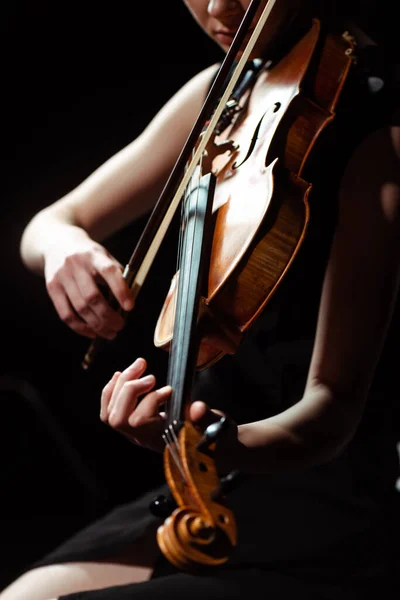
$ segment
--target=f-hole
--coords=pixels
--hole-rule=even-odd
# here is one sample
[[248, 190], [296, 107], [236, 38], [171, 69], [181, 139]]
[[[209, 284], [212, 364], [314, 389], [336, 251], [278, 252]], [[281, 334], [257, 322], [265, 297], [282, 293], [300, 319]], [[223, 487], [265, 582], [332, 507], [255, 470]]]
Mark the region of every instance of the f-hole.
[[[265, 116], [271, 109], [269, 108], [262, 116], [254, 131], [253, 135], [251, 139], [250, 145], [246, 155], [242, 162], [238, 164], [235, 162], [232, 166], [232, 170], [236, 170], [246, 162], [251, 155], [258, 139], [258, 135], [261, 127], [262, 122]], [[276, 102], [273, 106], [272, 110], [275, 114], [279, 110], [281, 106], [281, 102]]]

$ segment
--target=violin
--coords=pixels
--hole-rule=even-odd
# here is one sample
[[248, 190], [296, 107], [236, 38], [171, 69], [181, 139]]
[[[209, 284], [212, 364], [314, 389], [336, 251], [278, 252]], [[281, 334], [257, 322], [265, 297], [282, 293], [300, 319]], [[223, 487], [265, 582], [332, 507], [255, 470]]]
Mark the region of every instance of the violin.
[[[268, 0], [238, 61], [236, 57], [260, 5], [260, 0], [252, 0], [230, 48], [220, 68], [193, 129], [123, 274], [136, 299], [179, 203], [182, 208], [177, 270], [159, 316], [154, 333], [154, 345], [169, 352], [167, 382], [173, 390], [166, 407], [164, 471], [175, 505], [157, 532], [158, 545], [167, 559], [180, 570], [195, 571], [222, 564], [228, 560], [237, 542], [235, 517], [228, 505], [225, 491], [235, 474], [228, 474], [221, 482], [215, 464], [215, 447], [229, 424], [225, 417], [201, 433], [188, 421], [187, 414], [196, 370], [208, 368], [226, 354], [234, 354], [247, 331], [264, 310], [289, 270], [305, 238], [310, 217], [309, 196], [313, 184], [302, 177], [318, 138], [334, 119], [337, 105], [355, 60], [355, 43], [348, 35], [330, 31], [316, 18], [307, 18], [294, 37], [285, 41], [285, 50], [268, 59], [249, 60], [252, 50], [264, 27], [277, 0]], [[84, 367], [88, 368], [97, 350], [96, 339], [84, 358]]]

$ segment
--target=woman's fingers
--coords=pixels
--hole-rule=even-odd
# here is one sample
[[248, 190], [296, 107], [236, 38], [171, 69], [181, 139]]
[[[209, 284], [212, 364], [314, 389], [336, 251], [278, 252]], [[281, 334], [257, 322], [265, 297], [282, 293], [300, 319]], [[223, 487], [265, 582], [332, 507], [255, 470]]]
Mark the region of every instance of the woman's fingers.
[[196, 401], [191, 404], [189, 411], [190, 418], [193, 423], [197, 425], [202, 429], [206, 429], [207, 426], [211, 424], [220, 420], [220, 418], [226, 416], [225, 413], [215, 409], [210, 409], [207, 404], [202, 401]]
[[[162, 452], [165, 446], [163, 439], [163, 433], [165, 429], [165, 413], [159, 410], [166, 403], [173, 389], [168, 385], [154, 391], [155, 377], [151, 375], [142, 376], [147, 366], [146, 360], [139, 358], [122, 372], [116, 372], [102, 391], [100, 416], [101, 420], [120, 432], [132, 442], [138, 445], [157, 451]], [[192, 403], [189, 414], [191, 420], [195, 426], [204, 431], [208, 426], [220, 420], [224, 413], [210, 409], [203, 401], [197, 401]], [[228, 419], [228, 430], [221, 433], [218, 446], [234, 448], [237, 443], [237, 425]]]
[[160, 408], [167, 400], [171, 394], [171, 386], [164, 386], [146, 395], [137, 407], [136, 410], [131, 413], [128, 420], [130, 426], [136, 430], [144, 426], [155, 417], [160, 418]]
[[107, 410], [108, 410], [108, 415], [110, 415], [112, 411], [120, 393], [122, 388], [126, 382], [137, 379], [142, 376], [145, 371], [147, 367], [147, 363], [143, 358], [139, 357], [128, 367], [121, 373], [114, 387]]
[[96, 254], [94, 258], [94, 267], [96, 271], [109, 288], [123, 310], [128, 311], [133, 308], [134, 304], [132, 292], [126, 281], [122, 275], [122, 266], [118, 263], [113, 258], [106, 254]]
[[123, 317], [111, 308], [108, 302], [104, 297], [94, 279], [82, 270], [79, 276], [79, 285], [75, 278], [76, 274], [62, 275], [48, 283], [47, 288], [50, 297], [61, 320], [76, 333], [93, 338], [97, 335], [107, 339], [113, 339], [118, 331], [122, 329], [124, 322]]
[[[124, 326], [124, 317], [110, 306], [109, 299], [104, 296], [93, 276], [83, 268], [78, 267], [73, 274], [75, 296], [70, 295], [71, 301], [76, 311], [79, 315], [98, 335], [107, 339], [112, 339]], [[121, 272], [118, 269], [119, 278], [122, 280]]]
[[124, 316], [110, 306], [109, 299], [103, 295], [99, 283], [104, 284], [125, 311], [131, 310], [133, 306], [133, 298], [132, 293], [122, 274], [122, 266], [100, 245], [91, 241], [84, 244], [80, 250], [60, 258], [54, 255], [52, 263], [47, 265], [46, 282], [48, 292], [61, 319], [75, 332], [92, 338], [98, 336], [111, 340], [124, 327]]
[[115, 395], [115, 399], [113, 403], [112, 408], [109, 412], [108, 417], [108, 423], [113, 427], [117, 428], [126, 423], [130, 414], [135, 410], [139, 397], [148, 392], [155, 386], [155, 377], [152, 375], [148, 375], [142, 378], [132, 381], [128, 381], [124, 382], [118, 394]]
[[215, 409], [210, 409], [203, 401], [196, 401], [191, 404], [189, 412], [189, 416], [195, 427], [199, 428], [203, 432], [211, 425], [221, 420], [221, 416], [226, 418], [221, 424], [222, 428], [216, 440], [216, 457], [221, 468], [231, 464], [231, 458], [233, 464], [236, 459], [239, 445], [238, 442], [238, 429], [237, 425], [227, 414]]
[[68, 327], [78, 334], [92, 339], [96, 337], [96, 332], [76, 314], [66, 294], [64, 287], [56, 281], [53, 281], [47, 284], [47, 291], [60, 318]]
[[130, 289], [122, 275], [122, 267], [116, 260], [103, 252], [95, 252], [92, 259], [92, 270], [88, 272], [87, 265], [83, 263], [77, 262], [73, 276], [80, 294], [79, 300], [81, 307], [74, 306], [79, 314], [96, 332], [100, 336], [111, 340], [124, 326], [124, 318], [119, 312], [111, 307], [109, 299], [104, 297], [99, 288], [98, 281], [106, 285], [116, 299], [123, 310], [131, 310], [133, 306], [133, 297]]
[[[167, 400], [171, 393], [171, 387], [167, 386], [151, 391], [155, 384], [155, 377], [151, 375], [141, 377], [147, 366], [146, 362], [143, 358], [139, 358], [123, 372], [116, 372], [112, 378], [102, 390], [100, 416], [101, 420], [116, 429], [137, 444], [158, 451], [162, 451], [164, 446], [162, 435], [164, 428], [165, 414], [160, 414], [160, 408]], [[142, 397], [140, 403], [137, 401]]]
[[121, 373], [120, 371], [117, 371], [103, 389], [101, 396], [100, 419], [104, 422], [106, 422], [108, 417], [108, 407], [116, 384]]
[[171, 386], [165, 386], [146, 395], [142, 400], [135, 411], [129, 416], [127, 425], [124, 425], [122, 431], [127, 433], [136, 444], [153, 450], [159, 452], [163, 452], [165, 445], [162, 435], [165, 429], [165, 413], [161, 413], [159, 409], [164, 404], [171, 394]]
[[[122, 373], [117, 372], [103, 390], [101, 401], [101, 419], [136, 444], [157, 451], [162, 452], [165, 446], [162, 435], [165, 429], [165, 413], [159, 410], [166, 403], [171, 394], [172, 390], [170, 386], [165, 386], [159, 389], [153, 390], [155, 383], [154, 375], [141, 376], [147, 367], [145, 359], [139, 358]], [[189, 414], [191, 420], [195, 426], [204, 431], [208, 426], [220, 420], [225, 414], [219, 411], [211, 409], [202, 401], [197, 401], [192, 403]], [[237, 425], [228, 418], [226, 431], [222, 431], [218, 445], [221, 449], [228, 448], [232, 450], [237, 446]]]
[[[62, 277], [61, 280], [67, 297], [72, 307], [73, 311], [82, 322], [87, 324], [96, 335], [109, 339], [113, 339], [117, 333], [112, 326], [112, 321], [110, 324], [110, 316], [106, 316], [107, 308], [107, 302], [92, 278], [86, 274], [81, 273], [81, 289], [79, 286], [74, 274], [68, 277]], [[72, 321], [63, 320], [70, 326]], [[103, 316], [99, 316], [102, 312]]]

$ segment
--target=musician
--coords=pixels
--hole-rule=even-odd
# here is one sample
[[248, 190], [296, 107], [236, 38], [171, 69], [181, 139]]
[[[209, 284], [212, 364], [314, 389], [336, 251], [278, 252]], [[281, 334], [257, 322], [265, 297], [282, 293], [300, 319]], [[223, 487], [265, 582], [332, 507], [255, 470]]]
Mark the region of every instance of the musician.
[[[238, 521], [239, 543], [228, 563], [205, 575], [193, 575], [176, 570], [160, 554], [154, 534], [161, 521], [147, 510], [154, 491], [138, 502], [122, 506], [72, 538], [36, 564], [0, 594], [0, 600], [117, 600], [147, 598], [221, 598], [318, 599], [352, 600], [383, 592], [390, 579], [393, 555], [389, 543], [397, 470], [393, 408], [396, 395], [391, 345], [398, 290], [400, 247], [400, 131], [395, 81], [388, 76], [392, 63], [385, 62], [383, 71], [373, 61], [360, 70], [358, 87], [363, 101], [340, 121], [316, 161], [320, 168], [313, 184], [309, 232], [292, 268], [262, 316], [247, 333], [238, 351], [198, 374], [189, 418], [201, 429], [227, 413], [233, 425], [218, 444], [217, 461], [221, 473], [237, 468], [250, 476], [229, 495], [229, 503]], [[38, 213], [26, 227], [21, 243], [21, 254], [26, 267], [44, 275], [48, 293], [60, 318], [78, 335], [113, 339], [124, 325], [120, 314], [112, 309], [100, 292], [98, 282], [105, 282], [125, 312], [133, 308], [132, 295], [122, 276], [122, 267], [101, 243], [107, 236], [152, 209], [200, 110], [218, 67], [213, 65], [196, 75], [161, 109], [141, 135], [60, 200]], [[156, 381], [144, 357], [139, 357], [125, 370], [117, 373], [105, 384], [101, 399], [101, 419], [136, 443], [157, 452], [162, 452], [163, 405], [171, 390]], [[185, 4], [207, 34], [227, 52], [250, 0], [185, 0]], [[357, 23], [357, 3], [347, 3], [348, 14], [339, 12], [340, 3], [319, 2], [343, 26], [347, 16], [355, 19], [354, 32], [363, 48], [381, 49], [384, 32], [373, 30], [372, 8], [364, 6]], [[257, 50], [268, 48], [272, 30], [305, 10], [305, 2], [279, 2]]]

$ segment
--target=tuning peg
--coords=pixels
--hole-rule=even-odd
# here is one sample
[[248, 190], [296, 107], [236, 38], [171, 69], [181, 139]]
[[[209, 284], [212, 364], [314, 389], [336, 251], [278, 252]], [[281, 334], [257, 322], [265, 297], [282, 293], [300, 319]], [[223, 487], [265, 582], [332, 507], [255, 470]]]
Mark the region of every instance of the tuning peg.
[[201, 451], [205, 450], [213, 443], [218, 439], [220, 435], [230, 428], [231, 422], [226, 416], [222, 416], [219, 420], [212, 424], [207, 427], [202, 438], [200, 440], [197, 445], [197, 449]]
[[211, 494], [211, 499], [216, 500], [221, 497], [235, 489], [247, 476], [238, 470], [234, 470], [225, 476], [220, 479], [220, 483], [219, 487], [214, 490]]
[[149, 509], [151, 513], [155, 516], [159, 517], [166, 518], [178, 507], [172, 496], [168, 497], [164, 495], [158, 495], [149, 505]]

